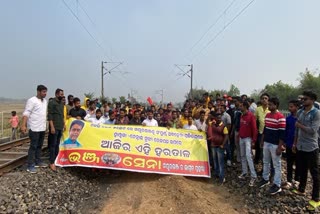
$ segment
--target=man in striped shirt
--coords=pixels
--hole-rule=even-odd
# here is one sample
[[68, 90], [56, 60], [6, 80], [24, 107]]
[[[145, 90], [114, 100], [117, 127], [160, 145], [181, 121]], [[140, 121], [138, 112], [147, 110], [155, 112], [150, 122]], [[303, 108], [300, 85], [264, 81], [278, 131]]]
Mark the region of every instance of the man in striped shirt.
[[282, 113], [278, 112], [279, 102], [279, 98], [271, 98], [268, 105], [270, 112], [266, 114], [265, 121], [265, 125], [261, 143], [263, 144], [263, 178], [259, 184], [260, 188], [261, 188], [269, 184], [269, 179], [271, 160], [275, 169], [275, 173], [273, 183], [268, 192], [272, 195], [282, 191], [281, 186], [281, 155], [283, 148], [285, 136], [286, 120]]

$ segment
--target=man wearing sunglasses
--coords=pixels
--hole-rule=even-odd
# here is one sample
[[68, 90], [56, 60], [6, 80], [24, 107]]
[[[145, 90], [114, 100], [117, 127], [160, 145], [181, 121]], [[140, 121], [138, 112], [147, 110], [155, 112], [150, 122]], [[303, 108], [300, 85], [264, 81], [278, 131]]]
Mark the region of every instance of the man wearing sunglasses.
[[300, 195], [305, 195], [306, 184], [307, 182], [308, 172], [309, 170], [313, 181], [312, 200], [310, 200], [307, 209], [310, 210], [314, 210], [320, 206], [319, 187], [319, 171], [318, 164], [319, 156], [318, 133], [320, 125], [320, 111], [314, 106], [317, 96], [314, 92], [310, 91], [304, 91], [302, 100], [303, 102], [303, 108], [298, 111], [297, 116], [296, 128], [294, 145], [293, 146], [293, 150], [297, 152], [297, 162], [298, 172], [300, 176], [300, 181], [299, 188], [293, 191]]

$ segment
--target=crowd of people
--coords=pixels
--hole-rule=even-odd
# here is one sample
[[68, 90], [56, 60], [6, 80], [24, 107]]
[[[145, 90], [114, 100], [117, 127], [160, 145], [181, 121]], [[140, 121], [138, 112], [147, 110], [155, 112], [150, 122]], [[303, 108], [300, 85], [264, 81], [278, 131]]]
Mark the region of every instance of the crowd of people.
[[[236, 166], [241, 163], [242, 173], [238, 176], [238, 180], [248, 180], [248, 186], [262, 188], [272, 182], [267, 193], [273, 195], [282, 191], [283, 185], [281, 157], [286, 152], [287, 172], [285, 188], [290, 188], [296, 194], [305, 195], [308, 171], [310, 171], [313, 182], [312, 198], [307, 206], [310, 211], [320, 206], [319, 189], [319, 172], [318, 168], [319, 154], [318, 133], [320, 125], [320, 112], [315, 103], [317, 95], [311, 91], [304, 91], [300, 99], [288, 101], [288, 109], [291, 114], [286, 117], [278, 110], [279, 104], [279, 98], [271, 97], [266, 93], [261, 93], [260, 100], [256, 103], [245, 95], [233, 97], [226, 95], [217, 94], [215, 98], [211, 97], [206, 92], [200, 100], [190, 99], [186, 100], [182, 109], [176, 109], [171, 102], [163, 106], [151, 105], [147, 107], [139, 104], [132, 104], [128, 101], [124, 104], [117, 103], [113, 105], [107, 102], [101, 105], [97, 99], [93, 100], [85, 99], [83, 105], [78, 97], [69, 94], [66, 100], [63, 89], [57, 89], [54, 97], [46, 101], [47, 88], [40, 84], [37, 88], [37, 95], [28, 100], [23, 115], [21, 131], [27, 132], [26, 125], [28, 121], [29, 135], [31, 140], [28, 161], [28, 171], [36, 174], [36, 167], [47, 167], [40, 159], [40, 154], [46, 128], [46, 122], [49, 121], [49, 134], [48, 138], [50, 158], [50, 168], [56, 172], [54, 162], [59, 150], [60, 139], [65, 128], [65, 120], [70, 117], [98, 124], [157, 126], [169, 128], [194, 130], [206, 133], [207, 139], [209, 156], [213, 174], [222, 185], [227, 179], [225, 166]], [[258, 165], [262, 166], [262, 170], [258, 171]]]

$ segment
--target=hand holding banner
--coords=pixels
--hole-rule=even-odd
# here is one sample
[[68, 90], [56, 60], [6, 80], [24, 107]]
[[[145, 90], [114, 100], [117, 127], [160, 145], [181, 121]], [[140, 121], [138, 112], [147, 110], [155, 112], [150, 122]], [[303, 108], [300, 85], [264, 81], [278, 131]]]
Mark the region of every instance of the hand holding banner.
[[56, 166], [80, 166], [96, 168], [101, 168], [142, 172], [165, 174], [173, 174], [189, 176], [210, 177], [210, 173], [208, 159], [208, 151], [205, 134], [202, 132], [178, 129], [168, 129], [160, 127], [126, 126], [112, 125], [105, 125], [107, 124], [98, 125], [79, 120], [69, 119], [67, 123], [67, 129], [63, 134], [60, 145], [60, 151], [56, 160]]

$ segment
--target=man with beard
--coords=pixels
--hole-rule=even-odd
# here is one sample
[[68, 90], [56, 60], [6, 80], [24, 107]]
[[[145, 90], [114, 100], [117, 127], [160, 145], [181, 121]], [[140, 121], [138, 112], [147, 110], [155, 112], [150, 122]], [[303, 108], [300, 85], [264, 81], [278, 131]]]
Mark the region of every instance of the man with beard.
[[140, 110], [136, 110], [134, 113], [134, 115], [132, 119], [130, 120], [129, 125], [141, 125], [140, 112]]
[[147, 119], [145, 119], [142, 123], [143, 126], [156, 126], [156, 127], [158, 126], [158, 122], [153, 118], [153, 112], [154, 111], [150, 110], [147, 112]]
[[59, 152], [59, 147], [60, 141], [65, 124], [64, 117], [64, 105], [62, 101], [64, 94], [63, 90], [58, 88], [55, 92], [55, 98], [50, 101], [48, 105], [48, 112], [49, 132], [48, 139], [50, 168], [51, 170], [56, 171], [56, 167], [54, 164], [54, 162]]
[[85, 112], [88, 114], [94, 115], [97, 108], [95, 102], [93, 101], [89, 101], [89, 106], [87, 111]]
[[80, 99], [76, 97], [76, 99], [75, 97], [73, 101], [74, 103], [74, 108], [73, 108], [69, 111], [69, 115], [74, 118], [84, 120], [84, 118], [86, 115], [86, 111], [83, 109], [81, 107]]
[[320, 122], [320, 111], [314, 106], [314, 102], [317, 100], [317, 96], [314, 92], [310, 91], [304, 91], [302, 100], [303, 102], [303, 108], [298, 111], [297, 116], [294, 145], [293, 146], [293, 150], [297, 152], [297, 164], [298, 170], [300, 177], [300, 181], [299, 188], [294, 192], [301, 195], [305, 195], [306, 183], [307, 185], [308, 172], [309, 170], [312, 177], [313, 184], [312, 195], [312, 200], [309, 201], [309, 205], [307, 207], [308, 210], [314, 210], [320, 206], [319, 187], [319, 169], [318, 165], [319, 157], [319, 146], [318, 142]]
[[70, 94], [70, 96], [69, 94], [67, 98], [68, 100], [68, 104], [66, 105], [67, 109], [67, 114], [69, 114], [69, 111], [74, 107], [74, 103], [73, 102], [74, 96]]
[[122, 108], [122, 110], [121, 108], [118, 116], [118, 117], [115, 122], [116, 125], [127, 125], [129, 124], [129, 120], [127, 116], [126, 115], [126, 110]]
[[113, 110], [109, 110], [108, 114], [109, 116], [109, 120], [108, 118], [105, 122], [105, 124], [114, 125], [116, 120], [115, 121], [116, 114]]

